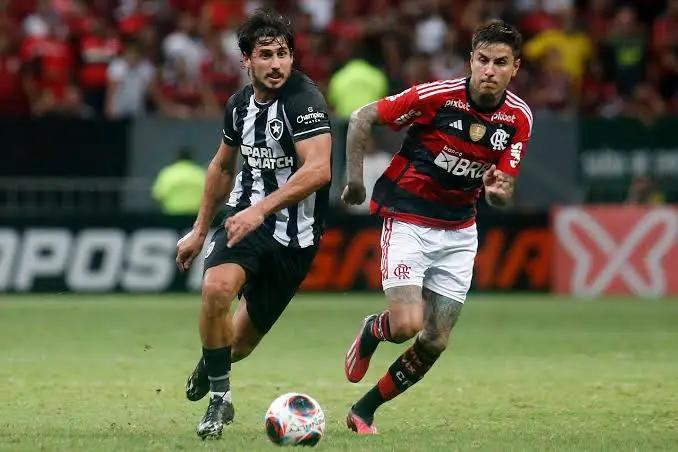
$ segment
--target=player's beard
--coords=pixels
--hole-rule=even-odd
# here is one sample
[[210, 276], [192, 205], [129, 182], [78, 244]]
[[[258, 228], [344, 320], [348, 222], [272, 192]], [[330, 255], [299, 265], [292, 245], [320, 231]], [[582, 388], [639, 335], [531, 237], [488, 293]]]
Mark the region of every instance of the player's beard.
[[277, 88], [273, 88], [268, 86], [260, 79], [256, 75], [252, 77], [253, 85], [256, 91], [267, 97], [273, 98], [276, 97], [281, 88], [284, 86], [286, 80], [282, 80], [284, 81]]
[[495, 93], [478, 93], [476, 103], [480, 106], [484, 108], [489, 108], [496, 107], [499, 102], [501, 97], [501, 93], [493, 94]]
[[481, 92], [479, 88], [471, 89], [471, 96], [473, 100], [476, 104], [482, 108], [491, 108], [496, 107], [501, 99], [503, 93], [503, 89], [496, 93], [488, 92]]

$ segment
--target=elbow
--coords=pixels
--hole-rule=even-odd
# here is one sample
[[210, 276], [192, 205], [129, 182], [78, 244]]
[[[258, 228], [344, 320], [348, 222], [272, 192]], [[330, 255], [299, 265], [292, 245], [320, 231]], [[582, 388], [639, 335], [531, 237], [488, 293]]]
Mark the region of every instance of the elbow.
[[331, 171], [331, 167], [327, 166], [327, 167], [320, 168], [317, 172], [317, 182], [319, 186], [320, 187], [324, 186], [330, 183], [331, 181], [332, 176]]
[[332, 176], [331, 171], [331, 167], [328, 165], [323, 165], [322, 167], [318, 167], [314, 168], [312, 172], [311, 171], [307, 180], [312, 181], [313, 188], [316, 190], [322, 187], [331, 182], [331, 178]]

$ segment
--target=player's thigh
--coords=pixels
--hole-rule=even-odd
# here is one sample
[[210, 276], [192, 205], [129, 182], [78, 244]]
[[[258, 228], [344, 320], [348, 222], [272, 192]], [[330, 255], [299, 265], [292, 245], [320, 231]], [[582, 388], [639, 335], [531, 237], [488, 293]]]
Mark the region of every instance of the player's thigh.
[[255, 278], [262, 270], [262, 262], [265, 258], [260, 235], [260, 231], [254, 231], [234, 246], [230, 248], [227, 247], [227, 235], [223, 226], [215, 231], [207, 248], [204, 260], [204, 274], [202, 288], [203, 302], [210, 303], [212, 299], [222, 299], [224, 294], [228, 294], [228, 305], [241, 292], [248, 279]]
[[411, 299], [407, 295], [412, 293], [413, 289], [391, 290], [401, 287], [419, 286], [419, 300], [421, 300], [421, 291], [426, 270], [432, 264], [432, 259], [426, 255], [422, 238], [430, 229], [408, 223], [386, 218], [383, 224], [381, 239], [381, 265], [382, 287], [390, 302], [391, 298], [396, 302]]
[[444, 297], [464, 303], [472, 282], [475, 258], [477, 251], [478, 241], [476, 225], [458, 230], [440, 231], [440, 236], [434, 254], [434, 260], [425, 277], [423, 287]]
[[261, 276], [248, 281], [244, 288], [243, 293], [247, 302], [246, 307], [248, 316], [253, 326], [263, 335], [267, 333], [283, 313], [298, 290], [307, 275], [317, 251], [317, 246], [300, 249], [291, 249], [276, 243], [273, 249], [264, 265]]

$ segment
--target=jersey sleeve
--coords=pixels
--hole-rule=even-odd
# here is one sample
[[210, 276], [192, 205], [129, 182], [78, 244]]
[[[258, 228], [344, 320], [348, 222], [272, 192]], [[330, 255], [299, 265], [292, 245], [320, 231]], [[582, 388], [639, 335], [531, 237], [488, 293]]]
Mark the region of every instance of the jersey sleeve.
[[433, 110], [431, 106], [436, 97], [428, 93], [420, 94], [419, 90], [420, 86], [413, 86], [395, 95], [384, 97], [377, 102], [377, 109], [382, 123], [387, 125], [392, 129], [396, 131], [414, 123], [423, 123], [428, 122], [432, 119], [431, 114]]
[[308, 84], [300, 92], [290, 97], [284, 105], [286, 117], [295, 143], [321, 134], [330, 133], [331, 127], [326, 101], [319, 89], [313, 85]]
[[518, 123], [517, 131], [513, 139], [502, 155], [496, 168], [514, 177], [518, 176], [523, 158], [531, 136], [532, 122], [532, 115], [528, 108], [525, 112], [521, 112]]
[[235, 116], [236, 100], [237, 93], [232, 95], [227, 102], [224, 113], [224, 117], [222, 131], [222, 141], [227, 145], [233, 147], [240, 145], [240, 136], [235, 127]]

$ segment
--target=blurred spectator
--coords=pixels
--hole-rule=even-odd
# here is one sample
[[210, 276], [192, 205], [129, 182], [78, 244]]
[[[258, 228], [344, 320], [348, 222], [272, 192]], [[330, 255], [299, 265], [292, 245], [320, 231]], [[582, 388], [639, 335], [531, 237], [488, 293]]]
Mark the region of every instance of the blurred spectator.
[[160, 205], [163, 213], [171, 215], [193, 215], [198, 212], [203, 192], [206, 174], [206, 170], [193, 160], [191, 148], [183, 147], [178, 150], [175, 162], [160, 171], [152, 187], [152, 196]]
[[144, 115], [147, 111], [147, 103], [154, 90], [155, 67], [147, 60], [143, 58], [139, 44], [135, 41], [125, 41], [123, 54], [111, 62], [108, 68], [108, 80], [106, 106], [106, 115], [110, 118], [132, 117]]
[[592, 0], [586, 3], [585, 8], [581, 16], [589, 36], [594, 42], [599, 42], [605, 39], [608, 34], [611, 27], [610, 23], [613, 15], [614, 7], [613, 0]]
[[407, 62], [404, 69], [404, 89], [408, 87], [432, 81], [434, 81], [435, 77], [432, 70], [431, 59], [430, 55], [423, 53], [417, 53], [411, 56]]
[[542, 32], [559, 27], [558, 18], [552, 13], [559, 11], [557, 10], [550, 12], [545, 9], [543, 0], [536, 0], [533, 7], [525, 11], [519, 22], [519, 26], [524, 38], [528, 39]]
[[191, 73], [186, 60], [181, 58], [172, 60], [167, 69], [173, 74], [171, 78], [163, 77], [163, 81], [161, 85], [161, 93], [165, 108], [164, 113], [169, 116], [180, 118], [188, 118], [198, 116], [204, 116], [206, 112], [204, 101], [203, 91], [199, 77]]
[[425, 0], [423, 15], [419, 19], [415, 28], [416, 46], [418, 51], [429, 54], [434, 54], [440, 52], [443, 45], [443, 41], [448, 25], [440, 14], [439, 6], [435, 0]]
[[553, 47], [547, 50], [542, 56], [539, 62], [537, 70], [532, 79], [531, 92], [529, 98], [530, 107], [534, 110], [546, 110], [566, 112], [575, 112], [578, 105], [578, 92], [570, 73], [567, 73], [564, 68], [563, 57], [558, 48]]
[[239, 89], [241, 77], [242, 68], [227, 55], [222, 46], [218, 36], [215, 34], [210, 34], [206, 41], [207, 49], [207, 54], [201, 65], [200, 78], [201, 91], [205, 114], [211, 117], [220, 118], [223, 113], [223, 107], [233, 93]]
[[442, 50], [433, 55], [431, 65], [432, 74], [435, 79], [444, 79], [449, 80], [465, 76], [467, 72], [466, 67], [468, 59], [468, 55], [463, 55], [457, 45], [457, 32], [451, 28], [447, 30], [443, 40]]
[[11, 42], [8, 34], [0, 32], [0, 116], [26, 116], [29, 112], [29, 104], [24, 92], [22, 84], [21, 63], [18, 53], [11, 46]]
[[118, 28], [124, 38], [135, 38], [142, 30], [142, 29], [153, 23], [157, 9], [156, 1], [150, 0], [119, 0], [119, 6], [114, 13], [118, 21]]
[[632, 204], [648, 204], [655, 205], [664, 204], [665, 200], [664, 194], [654, 186], [654, 183], [649, 178], [643, 177], [637, 177], [631, 182], [627, 195], [627, 203]]
[[206, 0], [201, 10], [200, 26], [203, 33], [210, 30], [222, 30], [226, 28], [232, 23], [237, 23], [245, 16], [245, 0]]
[[311, 15], [312, 25], [315, 30], [320, 30], [326, 28], [330, 21], [332, 20], [333, 12], [335, 8], [336, 0], [299, 0], [298, 4], [301, 10]]
[[28, 97], [31, 108], [31, 112], [35, 115], [58, 114], [73, 114], [78, 115], [82, 113], [82, 98], [75, 74], [75, 61], [72, 48], [68, 40], [68, 29], [46, 13], [41, 17], [45, 18], [45, 22], [35, 21], [36, 27], [33, 33], [22, 41], [20, 53], [21, 59], [25, 69], [24, 74], [24, 88]]
[[370, 40], [357, 46], [355, 57], [333, 75], [329, 82], [328, 99], [336, 114], [342, 118], [348, 118], [354, 110], [370, 102], [375, 101], [388, 94], [388, 80], [383, 71], [379, 68], [372, 52], [374, 41]]
[[83, 91], [84, 102], [96, 116], [102, 116], [104, 112], [108, 82], [108, 67], [113, 60], [121, 52], [121, 43], [115, 30], [104, 18], [92, 18], [91, 29], [82, 36], [79, 47], [80, 67], [79, 81]]
[[172, 77], [171, 69], [177, 61], [181, 61], [182, 68], [188, 72], [189, 76], [197, 79], [200, 69], [201, 64], [206, 55], [206, 50], [197, 28], [197, 19], [189, 13], [183, 13], [178, 17], [176, 29], [164, 38], [162, 45], [164, 59], [168, 62], [167, 70], [165, 75]]
[[650, 124], [665, 114], [665, 105], [658, 92], [650, 85], [646, 83], [640, 83], [634, 87], [631, 96], [625, 104], [624, 113], [626, 116], [633, 117], [645, 123]]
[[580, 113], [590, 115], [614, 116], [620, 112], [622, 108], [623, 102], [618, 98], [615, 83], [606, 79], [603, 64], [599, 59], [595, 58], [590, 60], [582, 84], [580, 96]]
[[566, 8], [558, 12], [558, 18], [560, 22], [560, 27], [546, 30], [540, 33], [526, 43], [523, 50], [525, 59], [538, 66], [540, 61], [551, 61], [543, 58], [552, 51], [556, 51], [560, 56], [561, 69], [570, 76], [570, 82], [579, 88], [588, 61], [593, 55], [593, 45], [586, 33], [578, 28], [576, 21], [576, 11], [572, 8]]
[[631, 94], [635, 86], [642, 81], [645, 75], [647, 40], [644, 33], [637, 20], [635, 11], [630, 7], [622, 7], [617, 10], [610, 32], [602, 47], [603, 55], [607, 69], [615, 83], [619, 94], [626, 97]]
[[[146, 103], [160, 114], [181, 117], [206, 113], [214, 117], [230, 94], [248, 82], [237, 43], [237, 29], [243, 18], [260, 6], [273, 7], [291, 17], [297, 32], [295, 63], [322, 88], [339, 116], [346, 117], [357, 104], [400, 91], [410, 85], [433, 79], [452, 79], [466, 75], [472, 30], [486, 20], [499, 18], [518, 25], [525, 38], [522, 69], [510, 88], [540, 109], [610, 116], [629, 113], [648, 103], [648, 88], [660, 96], [666, 112], [678, 112], [678, 0], [631, 2], [608, 0], [397, 0], [197, 0], [0, 0], [0, 34], [5, 36], [2, 73], [5, 98], [20, 76], [31, 114], [83, 114], [84, 110], [100, 115], [109, 76], [132, 70], [119, 60], [111, 74], [111, 63], [122, 51], [120, 40], [135, 39], [143, 64], [132, 71], [137, 79], [152, 72], [144, 95], [139, 107], [132, 108], [129, 98], [124, 115], [146, 111]], [[17, 110], [21, 90], [17, 91], [5, 109]], [[14, 71], [17, 53], [22, 63], [19, 72]], [[661, 103], [652, 100], [652, 112]], [[215, 40], [221, 42], [221, 52], [216, 49]], [[640, 99], [635, 89], [642, 83]]]
[[35, 11], [26, 17], [23, 22], [23, 29], [26, 37], [45, 37], [51, 28], [59, 23], [59, 17], [56, 11], [52, 7], [49, 0], [38, 0], [36, 4]]

